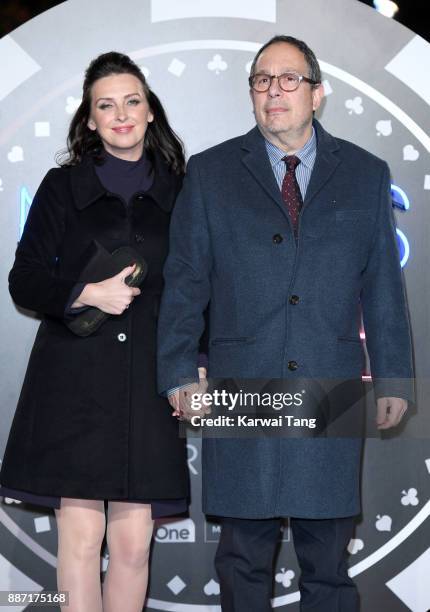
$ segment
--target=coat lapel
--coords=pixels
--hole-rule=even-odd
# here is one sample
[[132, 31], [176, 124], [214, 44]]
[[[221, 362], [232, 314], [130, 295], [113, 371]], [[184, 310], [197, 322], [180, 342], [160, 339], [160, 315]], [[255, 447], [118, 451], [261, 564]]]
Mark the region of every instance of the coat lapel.
[[317, 153], [309, 184], [305, 196], [304, 206], [307, 206], [328, 181], [336, 169], [340, 162], [339, 157], [334, 153], [340, 149], [336, 139], [323, 129], [319, 122], [314, 120], [313, 124], [316, 131], [317, 141]]
[[70, 167], [71, 187], [75, 206], [80, 210], [84, 209], [104, 195], [107, 191], [101, 183], [94, 169], [94, 162], [92, 158], [89, 154], [85, 154], [80, 163]]
[[169, 213], [172, 209], [177, 195], [180, 189], [183, 179], [182, 175], [177, 175], [170, 171], [161, 153], [156, 152], [152, 157], [152, 161], [154, 176], [154, 180], [150, 188], [147, 193], [157, 204], [164, 212]]
[[248, 170], [269, 196], [272, 200], [281, 210], [284, 215], [288, 218], [288, 212], [282, 197], [272, 169], [266, 149], [264, 139], [258, 127], [254, 127], [251, 131], [245, 134], [241, 147], [243, 152], [242, 161]]

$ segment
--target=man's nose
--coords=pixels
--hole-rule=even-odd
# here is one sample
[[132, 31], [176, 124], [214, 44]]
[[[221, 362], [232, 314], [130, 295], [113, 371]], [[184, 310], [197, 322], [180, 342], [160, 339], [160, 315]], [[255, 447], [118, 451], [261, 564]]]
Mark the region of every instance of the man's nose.
[[273, 78], [272, 78], [268, 92], [271, 97], [275, 97], [280, 95], [282, 94], [282, 90], [279, 85], [279, 82], [277, 77]]

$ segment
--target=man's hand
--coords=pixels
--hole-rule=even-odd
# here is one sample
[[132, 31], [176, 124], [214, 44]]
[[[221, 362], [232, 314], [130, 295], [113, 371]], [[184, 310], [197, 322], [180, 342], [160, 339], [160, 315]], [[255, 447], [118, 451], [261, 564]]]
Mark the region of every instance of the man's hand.
[[382, 397], [377, 400], [377, 415], [376, 420], [377, 428], [381, 430], [390, 428], [398, 425], [406, 411], [408, 406], [407, 401], [401, 398], [391, 397]]
[[196, 409], [192, 407], [192, 397], [195, 395], [205, 395], [208, 385], [206, 378], [206, 368], [200, 367], [198, 368], [199, 376], [199, 383], [193, 383], [175, 391], [175, 392], [168, 397], [169, 402], [173, 409], [173, 415], [182, 420], [189, 420], [194, 416], [202, 416], [211, 412], [210, 407], [204, 405], [200, 402], [202, 408]]

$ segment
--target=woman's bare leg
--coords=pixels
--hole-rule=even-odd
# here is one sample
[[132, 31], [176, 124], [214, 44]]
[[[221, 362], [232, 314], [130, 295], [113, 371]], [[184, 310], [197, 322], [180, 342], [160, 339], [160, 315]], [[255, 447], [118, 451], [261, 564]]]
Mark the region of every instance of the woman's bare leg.
[[58, 532], [58, 547], [57, 574], [58, 590], [69, 591], [69, 606], [60, 608], [66, 612], [102, 612], [102, 606], [100, 576], [100, 553], [105, 531], [106, 520], [105, 519], [104, 502], [99, 500], [85, 500], [66, 498], [62, 498], [60, 510], [56, 510], [56, 516]]
[[108, 510], [107, 541], [109, 552], [109, 563], [103, 586], [103, 612], [141, 612], [144, 604], [147, 587], [149, 554], [153, 528], [153, 521], [151, 517], [151, 506], [147, 504], [124, 502], [109, 502]]

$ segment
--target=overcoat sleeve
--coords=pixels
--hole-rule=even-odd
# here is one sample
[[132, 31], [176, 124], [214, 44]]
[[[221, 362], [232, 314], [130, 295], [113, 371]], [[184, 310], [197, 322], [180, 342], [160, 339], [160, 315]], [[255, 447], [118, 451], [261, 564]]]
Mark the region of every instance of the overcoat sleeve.
[[378, 216], [372, 246], [366, 267], [364, 271], [361, 299], [365, 334], [376, 398], [385, 397], [398, 397], [414, 402], [413, 366], [409, 318], [403, 277], [400, 264], [395, 222], [390, 191], [390, 171], [385, 163], [381, 179]]
[[171, 215], [169, 253], [164, 269], [165, 284], [161, 304], [158, 325], [158, 392], [163, 393], [180, 385], [185, 379], [198, 381], [197, 367], [198, 363], [199, 342], [205, 328], [205, 319], [204, 312], [210, 298], [210, 277], [212, 266], [212, 258], [207, 216], [198, 167], [195, 158], [191, 157], [188, 164], [186, 178]]
[[51, 169], [44, 178], [34, 197], [24, 229], [22, 236], [16, 251], [14, 264], [9, 274], [9, 290], [14, 302], [20, 306], [40, 313], [62, 318], [72, 290], [76, 283], [76, 279], [61, 278], [58, 274], [58, 259], [65, 230], [65, 196], [59, 187], [62, 183], [58, 181], [60, 169]]

